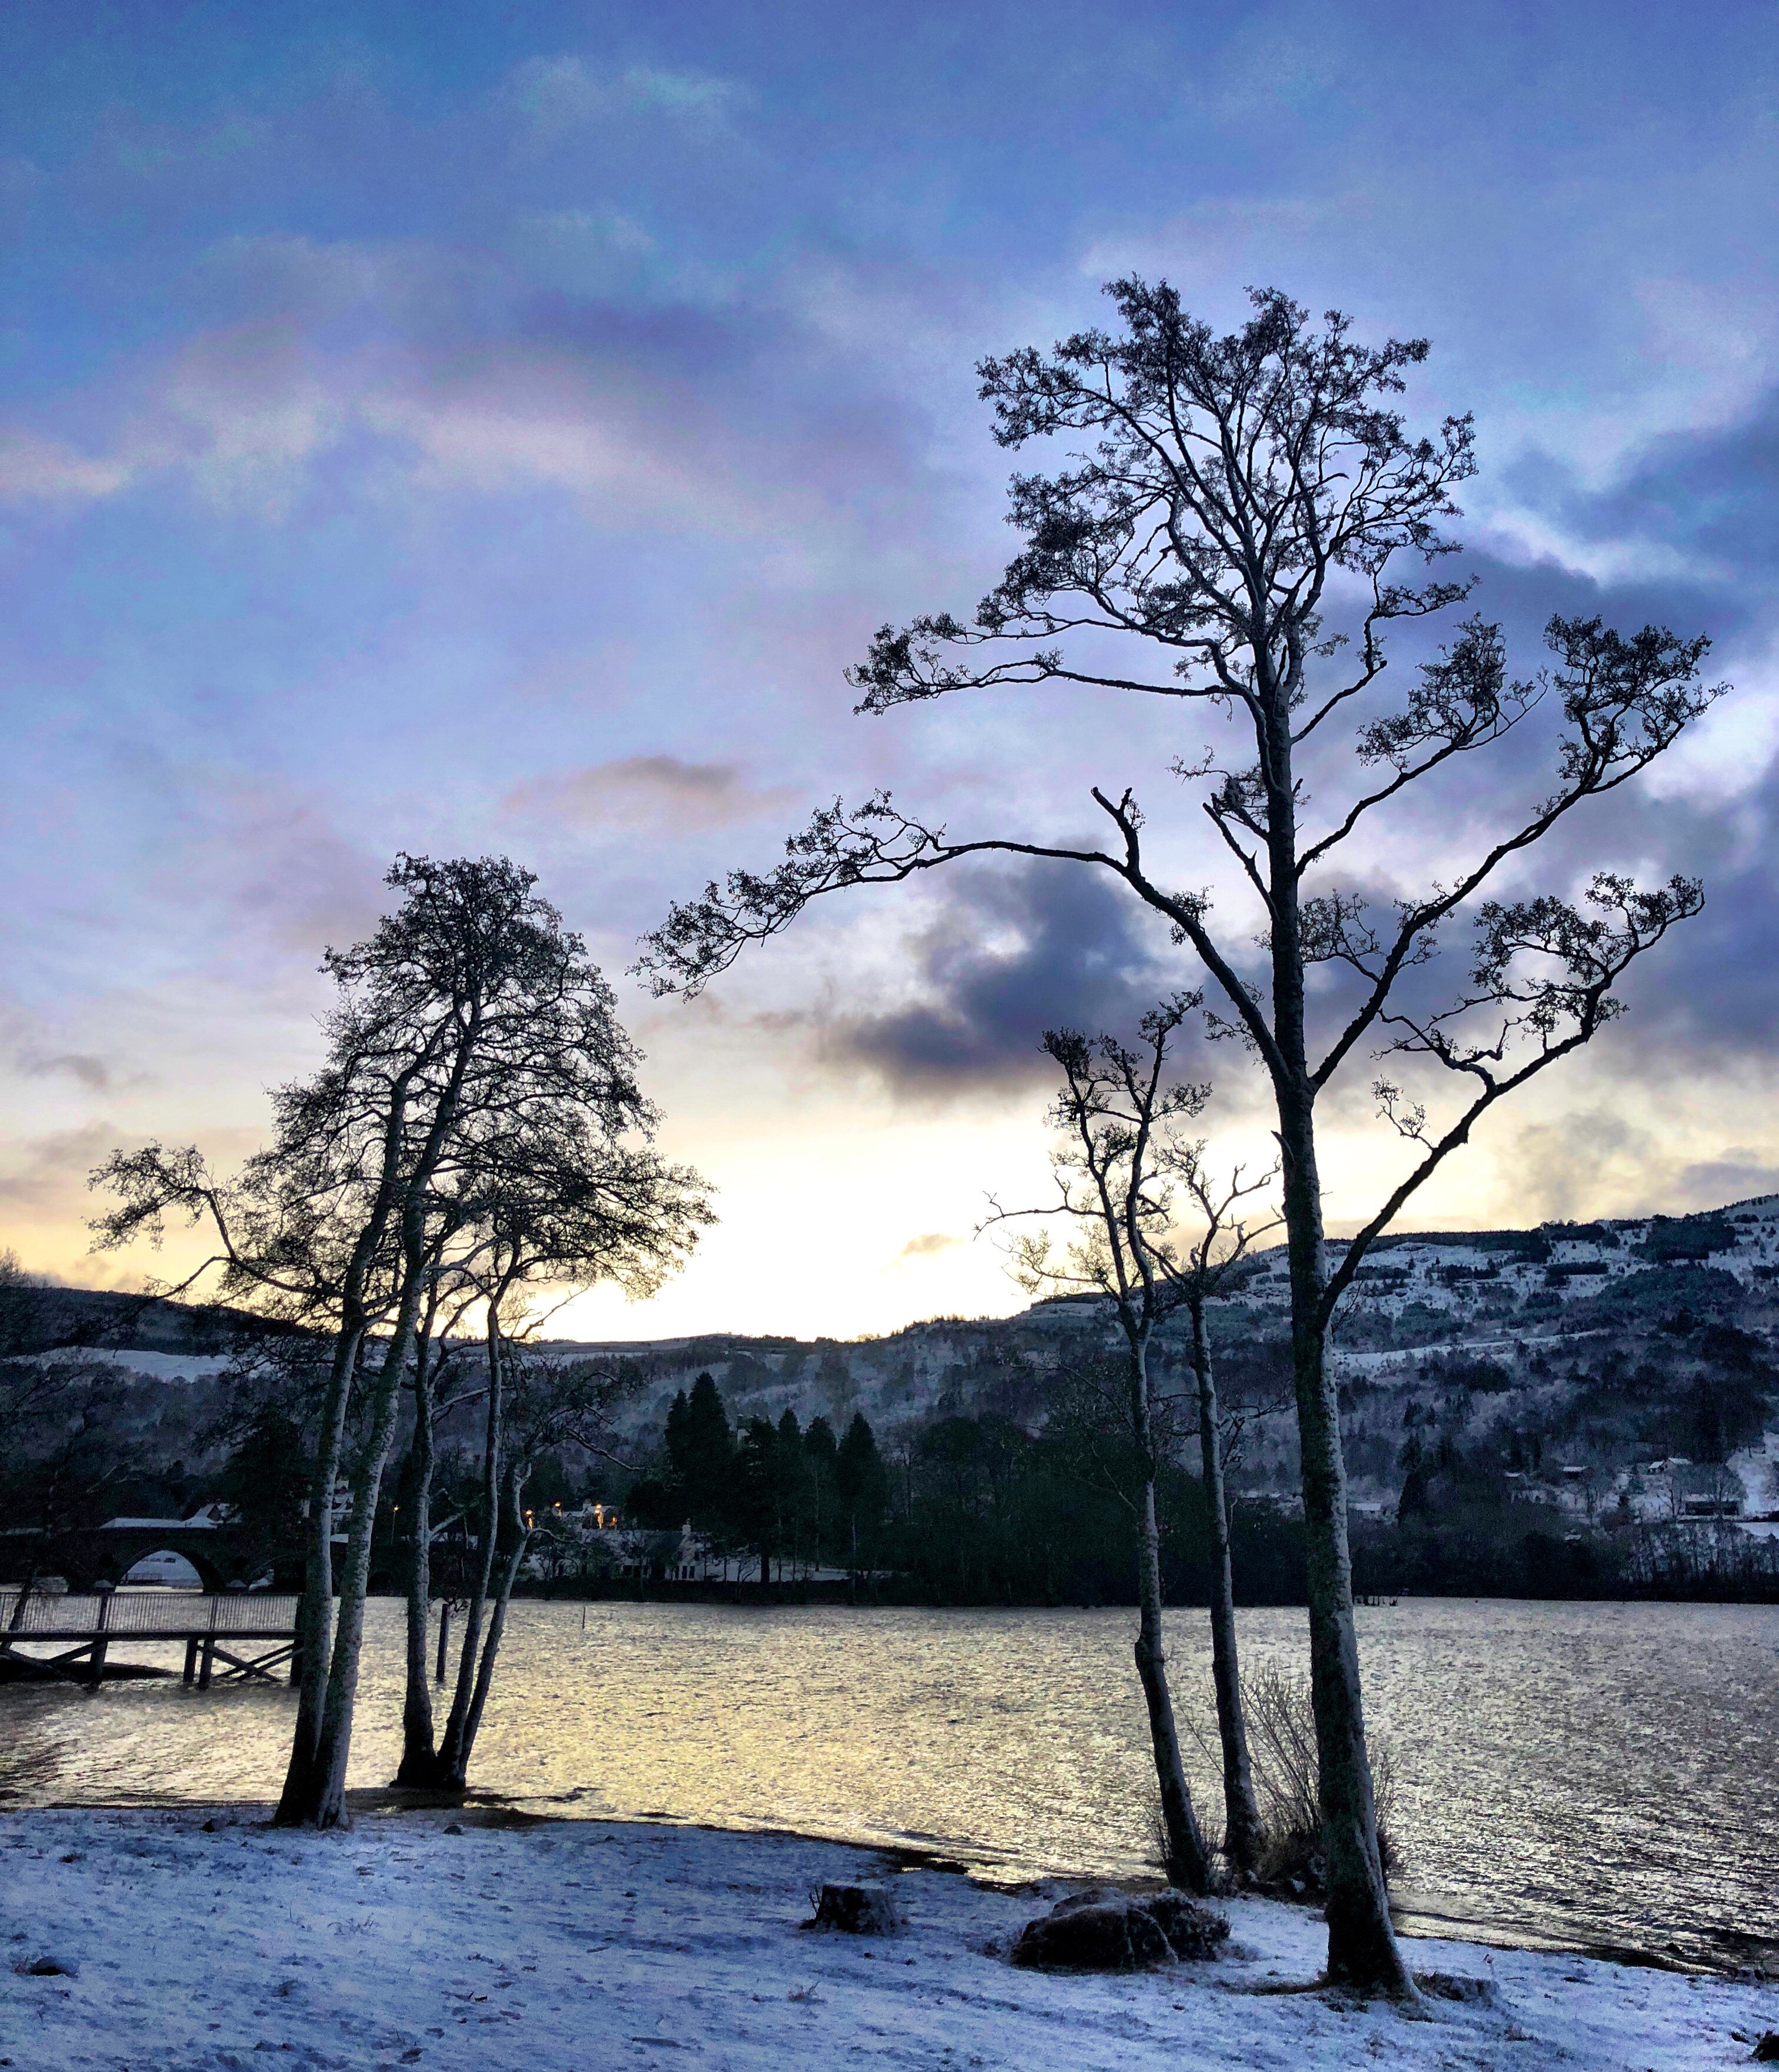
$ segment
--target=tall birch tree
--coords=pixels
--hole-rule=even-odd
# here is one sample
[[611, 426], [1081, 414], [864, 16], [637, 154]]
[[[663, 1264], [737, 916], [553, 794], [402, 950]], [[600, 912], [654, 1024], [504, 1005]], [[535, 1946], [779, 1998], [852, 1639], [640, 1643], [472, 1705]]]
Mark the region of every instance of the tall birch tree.
[[[566, 1438], [587, 1451], [610, 1449], [609, 1413], [628, 1381], [578, 1365], [557, 1378], [546, 1360], [524, 1355], [523, 1342], [544, 1320], [533, 1305], [547, 1291], [559, 1301], [601, 1282], [618, 1285], [634, 1300], [654, 1293], [682, 1263], [712, 1218], [705, 1185], [694, 1171], [663, 1161], [652, 1148], [654, 1112], [637, 1101], [612, 1103], [596, 1075], [571, 1091], [525, 1106], [479, 1137], [466, 1161], [474, 1185], [454, 1206], [459, 1229], [457, 1253], [442, 1262], [439, 1279], [457, 1298], [459, 1316], [479, 1308], [484, 1318], [484, 1447], [481, 1545], [461, 1638], [458, 1682], [443, 1737], [435, 1749], [426, 1657], [426, 1544], [430, 1537], [430, 1432], [422, 1437], [418, 1378], [403, 1754], [397, 1783], [462, 1786], [498, 1651], [505, 1604], [521, 1572], [529, 1535], [516, 1527], [525, 1484], [542, 1453]], [[496, 1549], [503, 1536], [521, 1549], [497, 1570]], [[461, 1346], [446, 1346], [440, 1371], [459, 1371]], [[464, 1401], [471, 1392], [457, 1384], [453, 1400]], [[514, 1392], [515, 1363], [525, 1386]]]
[[[1053, 1161], [1057, 1198], [1044, 1207], [995, 1214], [1060, 1220], [1075, 1235], [1059, 1253], [1047, 1228], [1015, 1239], [1012, 1264], [1028, 1293], [1093, 1292], [1110, 1303], [1126, 1346], [1122, 1415], [1116, 1420], [1135, 1475], [1114, 1478], [1137, 1518], [1139, 1625], [1135, 1655], [1150, 1723], [1171, 1879], [1200, 1893], [1210, 1887], [1211, 1861], [1187, 1785], [1166, 1665], [1157, 1483], [1176, 1436], [1176, 1406], [1158, 1389], [1153, 1358], [1157, 1330], [1182, 1309], [1188, 1313], [1205, 1494], [1214, 1534], [1211, 1614], [1215, 1696], [1224, 1770], [1225, 1860], [1240, 1874], [1254, 1871], [1262, 1835], [1242, 1707], [1220, 1417], [1205, 1309], [1246, 1262], [1253, 1232], [1236, 1211], [1270, 1186], [1273, 1175], [1247, 1182], [1238, 1170], [1220, 1190], [1207, 1175], [1202, 1141], [1188, 1138], [1183, 1127], [1201, 1114], [1211, 1090], [1168, 1074], [1172, 1038], [1200, 1001], [1186, 993], [1145, 1015], [1138, 1046], [1069, 1030], [1047, 1031], [1041, 1046], [1061, 1069], [1065, 1084], [1050, 1116], [1060, 1137]], [[1184, 1207], [1193, 1227], [1180, 1228]]]
[[523, 1572], [532, 1539], [532, 1515], [525, 1506], [525, 1489], [540, 1460], [566, 1445], [615, 1461], [618, 1457], [612, 1415], [617, 1406], [637, 1386], [636, 1375], [585, 1361], [559, 1363], [504, 1337], [493, 1309], [488, 1333], [490, 1384], [486, 1401], [484, 1497], [478, 1568], [466, 1613], [452, 1702], [426, 1781], [455, 1790], [463, 1790], [488, 1700], [513, 1591]]
[[[1326, 1356], [1330, 1320], [1371, 1243], [1496, 1106], [1587, 1044], [1621, 1010], [1616, 988], [1629, 966], [1702, 906], [1699, 885], [1682, 876], [1649, 888], [1609, 869], [1546, 891], [1501, 896], [1576, 809], [1632, 784], [1717, 695], [1699, 676], [1708, 642], [1651, 626], [1627, 638], [1593, 618], [1553, 618], [1549, 672], [1511, 679], [1500, 628], [1471, 617], [1392, 704], [1382, 696], [1390, 630], [1456, 607], [1471, 586], [1443, 576], [1456, 491], [1474, 467], [1468, 418], [1411, 434], [1396, 402], [1427, 341], [1361, 344], [1336, 312], [1320, 329], [1282, 292], [1257, 292], [1249, 322], [1226, 335], [1186, 311], [1172, 287], [1129, 278], [1110, 286], [1119, 324], [981, 363], [982, 389], [1004, 447], [1056, 438], [1084, 442], [1052, 470], [1014, 475], [1009, 516], [1023, 546], [968, 623], [945, 610], [882, 629], [851, 678], [867, 713], [973, 692], [1039, 684], [1167, 703], [1192, 723], [1172, 771], [1192, 784], [1249, 915], [1233, 934], [1205, 890], [1181, 890], [1172, 845], [1159, 858], [1135, 786], [1114, 779], [1089, 791], [1101, 835], [1051, 838], [1031, 824], [959, 838], [899, 808], [887, 793], [818, 811], [771, 872], [739, 871], [669, 913], [640, 962], [659, 992], [693, 992], [827, 891], [907, 878], [972, 855], [1057, 859], [1108, 874], [1165, 923], [1218, 991], [1223, 1022], [1258, 1059], [1275, 1109], [1289, 1259], [1294, 1377], [1304, 1499], [1312, 1692], [1328, 1852], [1328, 1976], [1359, 1991], [1415, 1995], [1389, 1919], [1365, 1739], [1336, 1388]], [[1469, 844], [1475, 813], [1446, 830], [1436, 882], [1402, 885], [1381, 911], [1362, 889], [1395, 874], [1401, 808], [1552, 713], [1557, 720], [1553, 787], [1516, 804], [1510, 767], [1487, 795], [1495, 829]], [[1406, 1150], [1400, 1176], [1353, 1237], [1330, 1248], [1324, 1228], [1317, 1108], [1370, 1048], [1377, 1106]], [[1467, 972], [1441, 993], [1431, 982], [1442, 930], [1472, 923]], [[1223, 746], [1200, 751], [1203, 724], [1220, 731]], [[1243, 941], [1258, 921], [1260, 960]]]
[[[617, 1020], [611, 990], [528, 872], [504, 858], [446, 861], [401, 857], [387, 877], [401, 902], [364, 941], [324, 957], [340, 1002], [327, 1022], [327, 1059], [317, 1075], [274, 1092], [275, 1137], [232, 1183], [216, 1182], [196, 1150], [116, 1154], [94, 1178], [122, 1198], [98, 1227], [104, 1243], [159, 1234], [169, 1211], [208, 1223], [220, 1240], [223, 1293], [329, 1329], [333, 1348], [311, 1466], [307, 1556], [299, 1626], [299, 1703], [278, 1821], [327, 1827], [342, 1821], [375, 1522], [403, 1384], [443, 1256], [442, 1234], [459, 1228], [492, 1154], [534, 1111], [597, 1095], [604, 1115], [643, 1122], [651, 1116], [635, 1082], [638, 1053]], [[349, 1491], [343, 1556], [336, 1563], [336, 1489], [344, 1478]]]

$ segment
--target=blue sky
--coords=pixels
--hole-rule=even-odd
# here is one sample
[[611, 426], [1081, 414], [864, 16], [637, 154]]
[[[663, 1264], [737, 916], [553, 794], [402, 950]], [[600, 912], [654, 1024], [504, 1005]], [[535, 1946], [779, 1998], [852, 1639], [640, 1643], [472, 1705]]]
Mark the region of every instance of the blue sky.
[[[1736, 692], [1674, 766], [1550, 868], [1573, 878], [1600, 854], [1706, 871], [1714, 904], [1596, 1059], [1484, 1142], [1429, 1210], [1467, 1222], [1696, 1205], [1779, 1183], [1779, 1127], [1769, 1128], [1775, 742], [1775, 11], [1769, 7], [1298, 7], [81, 6], [0, 18], [1, 675], [12, 756], [0, 1110], [0, 1233], [30, 1264], [80, 1276], [134, 1273], [154, 1261], [84, 1260], [82, 1175], [112, 1142], [198, 1138], [224, 1164], [257, 1141], [265, 1086], [314, 1062], [319, 947], [366, 927], [394, 849], [506, 850], [529, 861], [615, 975], [669, 899], [733, 861], [762, 861], [813, 801], [884, 781], [962, 828], [1017, 800], [1046, 825], [1078, 826], [1089, 780], [1160, 786], [1176, 743], [1152, 715], [1009, 701], [858, 721], [839, 672], [883, 619], [976, 598], [1006, 553], [1001, 455], [974, 397], [976, 358], [1096, 316], [1100, 282], [1127, 268], [1167, 275], [1220, 321], [1257, 282], [1435, 345], [1414, 410], [1474, 409], [1484, 471], [1465, 493], [1468, 560], [1527, 665], [1553, 609], [1711, 631]], [[676, 1149], [719, 1179], [725, 1222], [690, 1274], [645, 1309], [590, 1301], [585, 1326], [629, 1334], [717, 1326], [849, 1332], [1017, 1300], [991, 1245], [968, 1241], [983, 1198], [1043, 1186], [1042, 1080], [1029, 1061], [1046, 1020], [1123, 1013], [1180, 975], [1141, 927], [1081, 887], [1002, 875], [822, 916], [690, 1009], [624, 993]], [[1357, 1214], [1385, 1169], [1361, 1101], [1331, 1112], [1330, 1216]], [[1399, 829], [1391, 867], [1437, 869], [1447, 820]], [[1231, 1088], [1230, 1141], [1252, 1139], [1258, 1112]]]

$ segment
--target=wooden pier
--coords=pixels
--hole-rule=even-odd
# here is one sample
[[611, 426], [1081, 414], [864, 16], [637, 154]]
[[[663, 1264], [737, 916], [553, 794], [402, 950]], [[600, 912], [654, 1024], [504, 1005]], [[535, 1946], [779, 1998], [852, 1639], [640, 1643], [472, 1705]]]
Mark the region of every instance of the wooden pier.
[[[208, 1690], [214, 1681], [278, 1681], [274, 1671], [287, 1666], [290, 1682], [297, 1680], [297, 1597], [237, 1592], [218, 1594], [120, 1590], [76, 1594], [0, 1590], [0, 1663], [73, 1682], [97, 1685], [103, 1679], [108, 1651], [115, 1642], [185, 1642], [183, 1681]], [[26, 1653], [22, 1644], [60, 1648], [55, 1654]]]

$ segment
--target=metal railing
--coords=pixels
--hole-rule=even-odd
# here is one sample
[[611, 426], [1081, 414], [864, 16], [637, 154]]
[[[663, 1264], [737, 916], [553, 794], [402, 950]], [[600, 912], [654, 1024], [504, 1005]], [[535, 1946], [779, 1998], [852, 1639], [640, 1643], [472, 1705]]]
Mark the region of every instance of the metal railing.
[[119, 1591], [86, 1593], [24, 1593], [0, 1590], [0, 1642], [41, 1636], [61, 1638], [103, 1633], [112, 1639], [179, 1638], [211, 1634], [274, 1634], [294, 1632], [299, 1600], [294, 1595], [238, 1593], [216, 1594]]

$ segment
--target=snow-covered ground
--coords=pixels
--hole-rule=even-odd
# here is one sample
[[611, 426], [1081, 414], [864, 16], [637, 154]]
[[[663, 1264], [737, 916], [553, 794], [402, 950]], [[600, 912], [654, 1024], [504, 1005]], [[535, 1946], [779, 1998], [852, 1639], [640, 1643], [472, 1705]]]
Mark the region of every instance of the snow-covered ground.
[[[1424, 2019], [1312, 1990], [1324, 1933], [1308, 1912], [1257, 1900], [1232, 1904], [1233, 1943], [1222, 1961], [1131, 1978], [1054, 1977], [1011, 1968], [1003, 1952], [1023, 1924], [1069, 1888], [998, 1892], [933, 1868], [902, 1870], [870, 1852], [793, 1838], [586, 1822], [482, 1825], [476, 1812], [365, 1815], [353, 1832], [323, 1837], [273, 1832], [233, 1808], [205, 1827], [201, 1811], [0, 1814], [0, 2063], [25, 2071], [209, 2072], [284, 2062], [336, 2068], [430, 2066], [451, 2072], [554, 2072], [608, 2065], [802, 2072], [845, 2065], [1137, 2072], [1146, 2067], [1411, 2068], [1704, 2067], [1748, 2062], [1756, 2038], [1779, 2025], [1779, 1988], [1674, 1975], [1567, 1956], [1426, 1941], [1410, 1945], [1416, 1971], [1483, 1983], [1479, 1999], [1431, 1998]], [[799, 1932], [821, 1881], [891, 1882], [908, 1923], [900, 1935], [876, 1940]]]
[[101, 1346], [54, 1349], [35, 1357], [51, 1364], [115, 1366], [132, 1373], [165, 1379], [211, 1379], [229, 1370], [235, 1364], [232, 1355], [158, 1351], [132, 1347], [119, 1348]]

